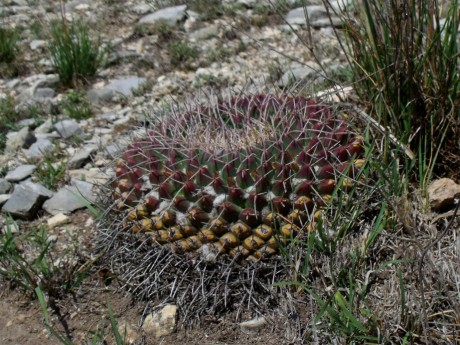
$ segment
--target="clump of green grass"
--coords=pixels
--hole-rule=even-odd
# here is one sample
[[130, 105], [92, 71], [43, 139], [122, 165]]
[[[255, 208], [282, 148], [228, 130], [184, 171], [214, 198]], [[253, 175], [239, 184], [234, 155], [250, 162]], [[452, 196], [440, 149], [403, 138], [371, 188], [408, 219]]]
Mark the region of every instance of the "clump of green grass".
[[[18, 287], [29, 293], [33, 296], [36, 288], [40, 288], [49, 295], [55, 297], [60, 297], [80, 284], [83, 278], [82, 272], [78, 272], [78, 266], [62, 259], [61, 265], [55, 265], [55, 258], [52, 252], [53, 243], [49, 240], [46, 226], [33, 227], [27, 233], [13, 233], [12, 229], [17, 226], [12, 219], [8, 219], [3, 233], [0, 233], [0, 279], [9, 283], [11, 287]], [[26, 252], [20, 248], [27, 248]]]
[[15, 101], [12, 96], [8, 96], [0, 100], [0, 153], [2, 153], [5, 148], [6, 142], [6, 135], [8, 131], [15, 128], [15, 124], [17, 121], [19, 116], [15, 108]]
[[[460, 110], [459, 105], [460, 77], [458, 70], [459, 46], [458, 48], [459, 8], [458, 0], [450, 1], [448, 7], [444, 8], [435, 1], [399, 1], [365, 0], [355, 4], [357, 19], [349, 9], [344, 16], [344, 22], [351, 64], [354, 72], [355, 89], [362, 101], [366, 102], [384, 127], [391, 128], [396, 137], [416, 150], [426, 141], [432, 144], [426, 155], [432, 156], [434, 151], [441, 146], [444, 137], [458, 137], [460, 130]], [[449, 150], [455, 148], [459, 154], [458, 145], [446, 141]], [[441, 19], [443, 11], [446, 15], [444, 23]]]
[[18, 73], [19, 65], [18, 67], [19, 55], [18, 41], [19, 39], [19, 30], [0, 27], [0, 77], [10, 77], [15, 75]]
[[14, 61], [16, 57], [18, 49], [17, 44], [19, 38], [19, 34], [17, 30], [0, 27], [0, 63], [4, 63], [8, 64]]
[[88, 26], [81, 22], [69, 23], [62, 21], [58, 21], [51, 24], [51, 39], [49, 47], [52, 61], [60, 78], [61, 83], [65, 86], [77, 86], [88, 81], [88, 79], [95, 76], [99, 68], [102, 67], [107, 58], [108, 49], [102, 47], [102, 43], [100, 38], [91, 38]]
[[182, 66], [186, 67], [197, 59], [199, 54], [198, 50], [194, 47], [190, 46], [186, 41], [173, 41], [168, 45], [167, 50], [170, 57], [171, 64], [174, 66]]
[[38, 165], [36, 170], [34, 174], [37, 179], [46, 187], [52, 190], [57, 190], [65, 181], [66, 165], [62, 162], [54, 162], [54, 159], [49, 157], [45, 157], [44, 161]]
[[84, 92], [76, 90], [72, 90], [67, 93], [65, 99], [61, 103], [61, 107], [64, 113], [69, 117], [74, 119], [79, 120], [90, 118], [93, 114], [93, 110], [92, 110], [90, 102], [88, 101]]
[[231, 55], [232, 54], [231, 50], [225, 47], [221, 46], [220, 46], [210, 50], [207, 55], [207, 59], [209, 63], [226, 61]]
[[216, 18], [220, 16], [224, 13], [224, 6], [221, 0], [190, 0], [189, 5], [190, 9], [200, 14], [204, 20], [211, 20]]

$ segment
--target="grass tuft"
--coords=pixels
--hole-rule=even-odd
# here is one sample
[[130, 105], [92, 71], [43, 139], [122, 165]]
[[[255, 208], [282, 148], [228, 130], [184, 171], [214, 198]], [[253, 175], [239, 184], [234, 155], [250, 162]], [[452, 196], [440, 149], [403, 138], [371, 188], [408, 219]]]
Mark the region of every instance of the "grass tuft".
[[51, 29], [51, 41], [49, 47], [52, 61], [60, 78], [61, 83], [65, 86], [77, 86], [88, 81], [88, 79], [95, 76], [99, 68], [102, 67], [107, 57], [108, 49], [103, 47], [100, 38], [95, 39], [91, 38], [89, 28], [81, 22], [69, 23], [63, 21], [53, 22]]
[[88, 119], [93, 115], [93, 111], [90, 103], [87, 99], [84, 92], [75, 90], [69, 91], [66, 95], [65, 99], [61, 103], [61, 107], [64, 113], [69, 117], [73, 119], [79, 120]]
[[16, 57], [18, 50], [17, 43], [19, 38], [19, 34], [17, 30], [0, 27], [0, 64], [8, 64], [14, 61]]
[[385, 128], [390, 128], [397, 138], [410, 145], [416, 151], [428, 142], [430, 146], [425, 154], [432, 156], [437, 149], [443, 145], [460, 153], [458, 146], [452, 141], [443, 142], [444, 135], [458, 137], [460, 130], [460, 111], [459, 102], [460, 80], [458, 59], [459, 55], [458, 39], [459, 21], [459, 7], [458, 0], [450, 1], [445, 8], [436, 1], [401, 1], [365, 0], [355, 3], [356, 17], [350, 9], [343, 15], [348, 49], [347, 53], [354, 72], [355, 90]]
[[167, 48], [170, 58], [172, 66], [182, 66], [187, 67], [198, 58], [199, 53], [197, 48], [191, 46], [185, 41], [174, 41], [169, 44]]

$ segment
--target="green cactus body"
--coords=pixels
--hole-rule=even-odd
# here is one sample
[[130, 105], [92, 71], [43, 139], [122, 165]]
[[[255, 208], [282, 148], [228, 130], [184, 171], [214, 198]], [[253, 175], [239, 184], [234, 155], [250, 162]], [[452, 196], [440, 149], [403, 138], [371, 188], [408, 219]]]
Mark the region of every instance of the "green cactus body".
[[128, 232], [143, 233], [151, 239], [152, 245], [169, 245], [176, 253], [195, 252], [205, 247], [219, 254], [226, 254], [237, 259], [254, 261], [277, 254], [280, 244], [304, 231], [312, 231], [323, 206], [327, 205], [339, 180], [344, 181], [344, 188], [349, 187], [361, 166], [362, 139], [354, 134], [344, 118], [335, 113], [331, 107], [315, 103], [311, 98], [264, 95], [236, 97], [211, 107], [197, 106], [191, 110], [171, 114], [159, 119], [145, 135], [133, 141], [117, 162], [116, 175], [112, 182], [114, 189], [113, 198], [119, 209], [125, 212], [124, 225]]

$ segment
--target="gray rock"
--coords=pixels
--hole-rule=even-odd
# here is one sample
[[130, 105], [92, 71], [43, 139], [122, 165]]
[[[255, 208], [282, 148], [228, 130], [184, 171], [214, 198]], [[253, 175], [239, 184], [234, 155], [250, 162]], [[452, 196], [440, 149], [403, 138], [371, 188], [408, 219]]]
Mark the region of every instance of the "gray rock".
[[356, 1], [357, 4], [358, 2], [359, 4], [360, 0], [334, 0], [336, 1], [331, 1], [329, 2], [332, 8], [337, 12], [345, 12], [348, 7], [349, 9], [349, 6], [352, 6], [354, 1]]
[[125, 96], [132, 96], [132, 90], [137, 88], [139, 87], [146, 82], [146, 78], [139, 77], [135, 76], [127, 76], [127, 77], [120, 79], [115, 79], [110, 82], [105, 88], [106, 89], [112, 90]]
[[94, 146], [87, 146], [80, 150], [75, 153], [71, 158], [67, 164], [68, 169], [77, 169], [81, 167], [87, 162], [91, 159], [90, 158], [91, 154], [95, 152], [98, 148]]
[[36, 166], [34, 165], [21, 165], [16, 168], [5, 176], [5, 179], [10, 182], [16, 182], [21, 181], [32, 175], [31, 174], [36, 171]]
[[12, 196], [9, 194], [0, 194], [0, 206], [4, 205], [10, 198]]
[[11, 3], [11, 4], [19, 6], [27, 7], [28, 5], [27, 1], [25, 0], [13, 0]]
[[34, 159], [38, 159], [43, 157], [51, 153], [55, 150], [55, 145], [48, 139], [44, 138], [40, 138], [26, 151], [26, 155], [30, 158]]
[[38, 194], [47, 198], [51, 198], [54, 194], [55, 193], [45, 187], [40, 183], [36, 183], [34, 182], [30, 179], [24, 181], [19, 184], [20, 185], [29, 189], [33, 191]]
[[105, 152], [106, 157], [113, 158], [117, 157], [127, 146], [126, 144], [118, 143], [110, 145], [109, 145], [105, 147]]
[[34, 99], [41, 100], [45, 98], [52, 98], [54, 97], [56, 93], [55, 92], [52, 88], [48, 88], [44, 87], [45, 88], [36, 88], [34, 94]]
[[113, 89], [102, 88], [100, 89], [92, 89], [87, 92], [87, 97], [90, 102], [96, 104], [107, 102], [109, 102], [112, 100], [116, 93]]
[[92, 191], [93, 185], [84, 181], [73, 181], [71, 186], [67, 186], [61, 189], [51, 198], [44, 203], [43, 208], [49, 213], [53, 215], [60, 213], [68, 214], [78, 209], [86, 207], [87, 205], [95, 202], [97, 198], [96, 194]]
[[9, 136], [8, 136], [5, 148], [6, 152], [14, 152], [20, 148], [27, 148], [31, 146], [36, 140], [36, 138], [29, 128], [30, 127], [23, 127], [23, 128], [16, 133], [16, 134]]
[[210, 25], [203, 28], [194, 31], [189, 34], [189, 39], [193, 41], [204, 40], [209, 38], [218, 34], [219, 30], [217, 25]]
[[113, 111], [109, 111], [109, 112], [104, 113], [97, 116], [97, 118], [108, 122], [113, 122], [119, 119], [120, 117], [120, 115], [116, 113], [118, 112]]
[[141, 4], [137, 4], [131, 7], [131, 11], [137, 14], [138, 15], [145, 15], [145, 14], [150, 12], [152, 9], [151, 5], [150, 5], [146, 3], [139, 3]]
[[16, 125], [21, 128], [26, 127], [30, 128], [32, 129], [35, 125], [36, 124], [36, 120], [31, 118], [27, 119], [23, 119], [17, 122]]
[[340, 18], [336, 17], [331, 17], [331, 19], [327, 18], [321, 18], [311, 22], [311, 26], [316, 29], [331, 27], [331, 20], [332, 22], [332, 26], [336, 27], [337, 28], [341, 28], [342, 26], [342, 21]]
[[47, 43], [45, 40], [32, 40], [29, 45], [31, 50], [36, 50], [40, 48], [45, 47]]
[[50, 102], [52, 97], [54, 97], [55, 93], [53, 89], [46, 87], [38, 87], [35, 85], [28, 88], [23, 91], [18, 95], [17, 99], [21, 109], [26, 109], [32, 105], [41, 104], [45, 105]]
[[138, 25], [144, 27], [148, 27], [154, 25], [161, 20], [168, 24], [169, 26], [173, 27], [179, 22], [186, 18], [186, 11], [187, 5], [179, 5], [181, 6], [176, 6], [164, 8], [152, 13], [145, 16], [140, 19]]
[[7, 194], [11, 189], [11, 185], [6, 179], [0, 178], [0, 194]]
[[13, 79], [9, 81], [4, 85], [8, 88], [11, 89], [12, 89], [16, 87], [20, 84], [21, 80], [19, 79]]
[[53, 128], [53, 122], [51, 119], [47, 119], [47, 120], [35, 129], [35, 133], [49, 133]]
[[62, 138], [65, 139], [71, 138], [73, 136], [80, 136], [84, 133], [83, 132], [78, 123], [74, 120], [64, 120], [57, 122], [54, 126], [57, 131]]
[[115, 64], [120, 63], [123, 61], [134, 61], [137, 59], [141, 58], [142, 55], [135, 51], [121, 50], [123, 51], [118, 51], [110, 54], [108, 58], [108, 63], [111, 64]]
[[278, 83], [280, 85], [285, 86], [292, 82], [307, 79], [313, 78], [317, 77], [321, 70], [319, 66], [313, 63], [308, 63], [304, 65], [296, 64], [298, 65], [293, 65], [289, 71], [285, 72]]
[[14, 217], [28, 220], [36, 216], [46, 198], [45, 196], [41, 195], [26, 187], [18, 185], [15, 189], [13, 193], [6, 203], [2, 206], [2, 212], [12, 214], [10, 215]]
[[73, 12], [78, 6], [85, 5], [90, 5], [92, 2], [92, 0], [74, 0], [65, 4], [65, 12]]
[[78, 180], [85, 181], [93, 185], [98, 186], [104, 185], [110, 177], [108, 173], [104, 172], [97, 168], [92, 168], [88, 170], [86, 169], [82, 169], [68, 170], [68, 174], [73, 181]]
[[[307, 20], [305, 14], [305, 8], [308, 14], [309, 24], [313, 27], [322, 27], [330, 25], [328, 15], [326, 9], [323, 5], [309, 5], [311, 6], [302, 7], [291, 10], [285, 17], [286, 22], [291, 25], [307, 25]], [[334, 25], [340, 25], [340, 19], [336, 17], [333, 17], [333, 21]], [[325, 24], [327, 20], [327, 25]]]

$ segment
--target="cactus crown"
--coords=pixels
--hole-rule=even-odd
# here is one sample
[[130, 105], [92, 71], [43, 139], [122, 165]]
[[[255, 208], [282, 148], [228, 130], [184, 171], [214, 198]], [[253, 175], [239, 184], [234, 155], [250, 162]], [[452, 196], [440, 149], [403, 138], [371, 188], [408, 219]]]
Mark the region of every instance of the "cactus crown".
[[131, 143], [116, 163], [116, 175], [112, 182], [114, 189], [113, 197], [118, 208], [125, 212], [124, 227], [132, 231], [145, 233], [154, 245], [167, 244], [177, 253], [200, 251], [205, 247], [218, 254], [225, 253], [238, 260], [257, 260], [277, 253], [280, 243], [302, 231], [311, 231], [320, 208], [326, 204], [339, 181], [346, 181], [344, 188], [351, 182], [362, 162], [359, 158], [362, 148], [361, 138], [355, 135], [344, 118], [335, 113], [330, 106], [318, 104], [312, 99], [263, 94], [236, 97], [213, 106], [197, 106], [189, 110], [170, 114], [158, 119], [152, 128]]

